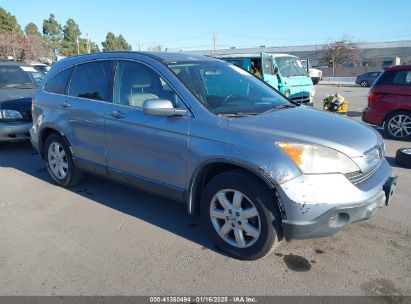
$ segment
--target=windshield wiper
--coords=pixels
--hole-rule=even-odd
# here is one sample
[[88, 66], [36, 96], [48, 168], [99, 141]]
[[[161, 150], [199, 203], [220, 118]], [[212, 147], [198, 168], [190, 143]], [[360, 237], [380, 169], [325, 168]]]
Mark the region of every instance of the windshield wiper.
[[249, 112], [237, 112], [235, 113], [222, 113], [218, 114], [219, 116], [230, 117], [240, 117], [255, 116], [261, 113]]
[[296, 105], [290, 104], [281, 104], [283, 105], [279, 105], [272, 108], [262, 113], [267, 113], [279, 110], [288, 108], [292, 108], [296, 107]]

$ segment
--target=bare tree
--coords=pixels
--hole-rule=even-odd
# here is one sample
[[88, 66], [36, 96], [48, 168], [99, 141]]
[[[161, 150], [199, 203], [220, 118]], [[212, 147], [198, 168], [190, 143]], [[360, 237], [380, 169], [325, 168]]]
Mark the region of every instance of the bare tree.
[[47, 44], [44, 38], [40, 36], [31, 35], [27, 35], [22, 38], [22, 45], [23, 47], [20, 54], [20, 60], [22, 61], [37, 62], [41, 62], [51, 57], [51, 50]]
[[343, 36], [340, 40], [331, 42], [331, 43], [324, 45], [320, 51], [321, 59], [325, 62], [332, 63], [333, 71], [333, 76], [335, 76], [335, 68], [345, 63], [357, 63], [360, 59], [360, 51], [357, 45], [347, 36]]
[[21, 33], [4, 33], [0, 35], [0, 55], [6, 58], [11, 55], [15, 60], [22, 61], [42, 61], [46, 60], [51, 57], [51, 52], [50, 48], [44, 38], [40, 35], [25, 35]]
[[0, 33], [0, 53], [3, 57], [8, 58], [6, 57], [11, 56], [16, 60], [19, 56], [21, 52], [22, 48], [21, 41], [21, 34], [11, 33]]

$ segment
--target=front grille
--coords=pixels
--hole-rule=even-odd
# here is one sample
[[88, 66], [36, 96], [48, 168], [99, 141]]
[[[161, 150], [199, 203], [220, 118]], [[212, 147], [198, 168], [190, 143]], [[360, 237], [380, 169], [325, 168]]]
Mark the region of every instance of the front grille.
[[291, 98], [291, 100], [297, 103], [304, 104], [306, 104], [310, 102], [310, 96], [299, 96]]
[[377, 166], [370, 171], [366, 173], [364, 173], [360, 171], [355, 172], [346, 174], [345, 175], [353, 184], [357, 184], [361, 183], [365, 181], [373, 175], [378, 169], [381, 163], [381, 161]]
[[367, 162], [368, 166], [372, 167], [372, 169], [366, 173], [359, 171], [352, 173], [347, 174], [345, 175], [353, 184], [357, 184], [361, 183], [365, 181], [373, 175], [378, 169], [384, 157], [385, 152], [384, 143], [380, 143], [382, 144], [378, 145], [367, 151], [363, 154], [364, 160]]

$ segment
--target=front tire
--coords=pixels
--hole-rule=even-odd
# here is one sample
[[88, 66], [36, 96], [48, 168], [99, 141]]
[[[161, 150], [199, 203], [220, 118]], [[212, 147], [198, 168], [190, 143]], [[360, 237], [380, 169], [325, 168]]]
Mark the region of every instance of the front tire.
[[400, 140], [405, 140], [411, 138], [411, 113], [404, 111], [398, 111], [388, 115], [384, 122], [384, 129], [387, 136], [393, 139]]
[[45, 153], [44, 157], [47, 171], [49, 175], [56, 184], [63, 187], [69, 187], [74, 185], [78, 183], [82, 176], [82, 174], [76, 167], [73, 161], [71, 152], [68, 146], [60, 135], [56, 134], [51, 134], [46, 140], [44, 145], [44, 149]]
[[274, 246], [277, 246], [282, 238], [281, 222], [281, 218], [279, 210], [276, 204], [276, 199], [272, 192], [255, 177], [241, 171], [230, 171], [215, 176], [206, 186], [202, 195], [201, 210], [201, 217], [205, 230], [210, 236], [217, 248], [235, 258], [243, 260], [253, 260], [258, 259], [268, 254]]

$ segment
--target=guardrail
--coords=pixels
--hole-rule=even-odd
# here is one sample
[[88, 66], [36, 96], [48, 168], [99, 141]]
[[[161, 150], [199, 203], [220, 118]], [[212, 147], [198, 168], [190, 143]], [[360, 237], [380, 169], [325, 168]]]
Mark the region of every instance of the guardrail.
[[343, 85], [355, 85], [355, 83], [356, 77], [323, 77], [323, 79], [318, 83], [321, 84], [326, 84]]

